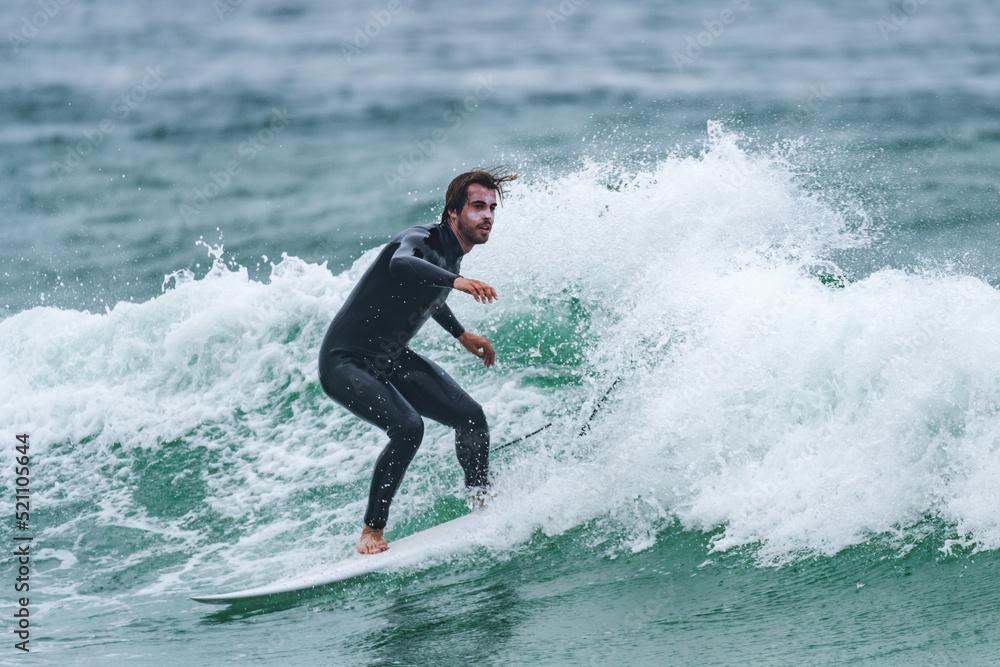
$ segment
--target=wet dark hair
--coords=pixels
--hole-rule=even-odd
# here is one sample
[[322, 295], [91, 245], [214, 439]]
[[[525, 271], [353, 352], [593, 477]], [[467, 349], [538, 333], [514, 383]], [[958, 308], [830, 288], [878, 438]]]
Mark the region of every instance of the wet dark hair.
[[441, 219], [442, 223], [449, 223], [449, 210], [462, 211], [467, 201], [467, 195], [468, 187], [472, 184], [478, 184], [496, 192], [498, 203], [502, 203], [502, 198], [506, 191], [506, 185], [518, 178], [518, 174], [510, 172], [506, 167], [495, 167], [491, 168], [478, 168], [455, 177], [448, 186], [446, 193], [446, 201]]

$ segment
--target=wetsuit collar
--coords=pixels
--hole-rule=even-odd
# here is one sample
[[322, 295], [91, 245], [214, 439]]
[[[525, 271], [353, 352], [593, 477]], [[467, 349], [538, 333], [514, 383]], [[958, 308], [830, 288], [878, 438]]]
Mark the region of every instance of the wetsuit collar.
[[442, 228], [443, 242], [446, 251], [450, 256], [457, 257], [461, 257], [465, 254], [460, 243], [450, 225], [450, 224], [442, 222], [437, 225]]

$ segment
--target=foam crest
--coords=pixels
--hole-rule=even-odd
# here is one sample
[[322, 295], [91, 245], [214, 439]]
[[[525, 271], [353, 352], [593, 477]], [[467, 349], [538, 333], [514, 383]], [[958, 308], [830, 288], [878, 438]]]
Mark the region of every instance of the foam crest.
[[[997, 326], [997, 291], [976, 278], [947, 274], [914, 275], [885, 269], [846, 287], [829, 255], [837, 249], [864, 246], [869, 222], [862, 208], [848, 200], [834, 204], [803, 186], [789, 154], [754, 155], [739, 149], [738, 138], [713, 127], [703, 154], [666, 160], [652, 171], [608, 184], [606, 174], [592, 164], [578, 173], [527, 187], [499, 224], [513, 227], [491, 268], [517, 281], [521, 262], [532, 266], [534, 297], [552, 308], [563, 290], [581, 297], [592, 317], [583, 363], [577, 368], [584, 390], [560, 392], [560, 400], [581, 401], [584, 408], [564, 421], [580, 423], [614, 381], [614, 394], [582, 439], [566, 428], [562, 440], [514, 467], [511, 495], [524, 495], [520, 516], [555, 533], [594, 519], [610, 521], [600, 541], [616, 534], [633, 548], [644, 548], [660, 529], [677, 519], [687, 528], [716, 531], [715, 549], [757, 544], [761, 559], [774, 563], [809, 553], [831, 554], [883, 534], [919, 534], [925, 520], [942, 520], [953, 528], [961, 543], [991, 550], [1000, 546], [997, 520], [982, 508], [995, 506], [994, 488], [986, 480], [996, 476], [1000, 356], [982, 333]], [[534, 202], [527, 215], [518, 209], [524, 200]]]

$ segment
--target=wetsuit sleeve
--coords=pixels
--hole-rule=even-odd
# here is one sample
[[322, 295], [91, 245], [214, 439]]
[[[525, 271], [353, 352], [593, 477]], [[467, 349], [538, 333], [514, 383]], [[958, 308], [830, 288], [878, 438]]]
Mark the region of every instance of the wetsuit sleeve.
[[455, 279], [459, 276], [436, 265], [422, 258], [424, 254], [422, 247], [425, 237], [417, 231], [404, 236], [400, 241], [400, 245], [394, 253], [389, 263], [389, 272], [391, 276], [399, 280], [440, 287], [452, 287]]
[[464, 327], [460, 324], [448, 306], [444, 303], [437, 311], [432, 314], [433, 319], [452, 335], [457, 338], [462, 335], [465, 331]]

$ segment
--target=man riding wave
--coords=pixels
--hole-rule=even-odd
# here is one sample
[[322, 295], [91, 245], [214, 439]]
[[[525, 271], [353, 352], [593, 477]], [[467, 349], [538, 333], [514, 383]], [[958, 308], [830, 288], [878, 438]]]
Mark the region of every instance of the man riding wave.
[[508, 184], [518, 176], [503, 171], [478, 169], [458, 175], [448, 186], [440, 224], [410, 227], [391, 240], [369, 267], [330, 324], [320, 350], [319, 375], [324, 392], [355, 415], [385, 431], [390, 440], [376, 461], [362, 533], [356, 548], [362, 554], [374, 554], [389, 548], [383, 536], [391, 502], [406, 470], [422, 441], [424, 416], [456, 429], [456, 454], [465, 474], [465, 483], [472, 497], [482, 498], [488, 485], [489, 428], [482, 408], [440, 366], [416, 353], [407, 344], [428, 318], [432, 318], [489, 367], [496, 357], [488, 339], [465, 330], [445, 302], [452, 289], [468, 293], [481, 303], [491, 303], [498, 297], [494, 288], [484, 282], [463, 277], [459, 272], [462, 257], [478, 245], [487, 242], [493, 227], [495, 212]]

